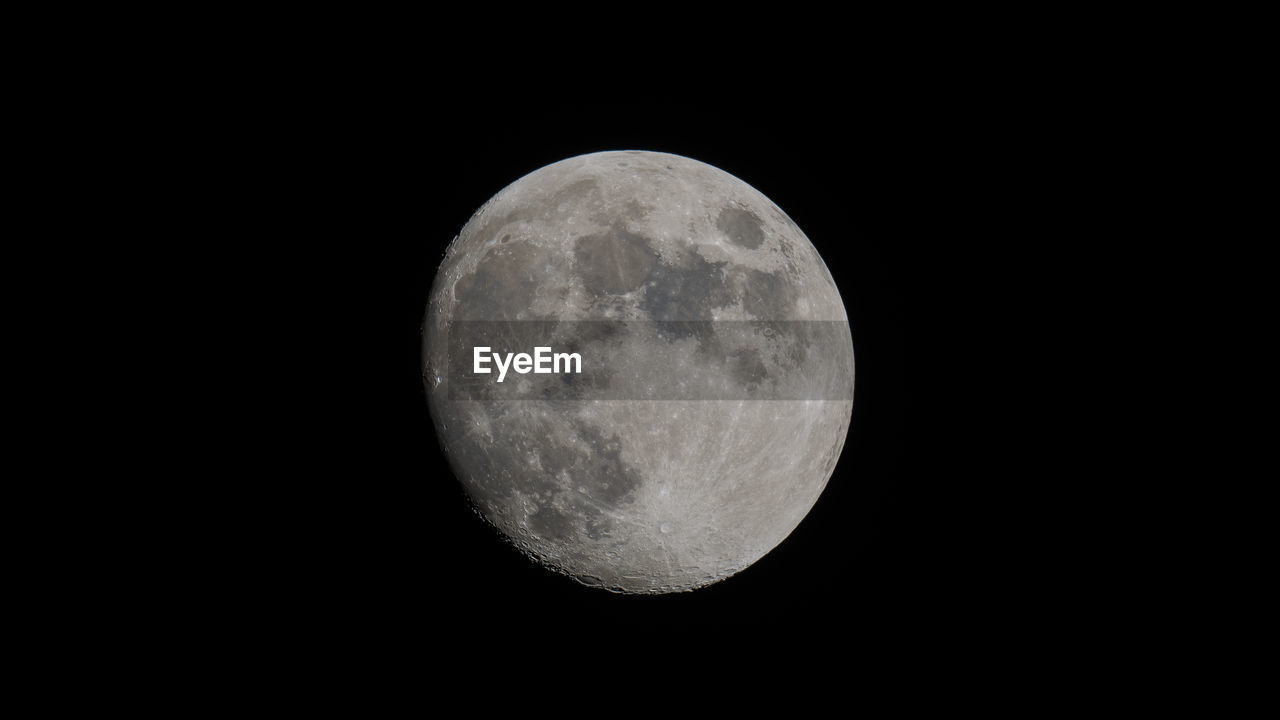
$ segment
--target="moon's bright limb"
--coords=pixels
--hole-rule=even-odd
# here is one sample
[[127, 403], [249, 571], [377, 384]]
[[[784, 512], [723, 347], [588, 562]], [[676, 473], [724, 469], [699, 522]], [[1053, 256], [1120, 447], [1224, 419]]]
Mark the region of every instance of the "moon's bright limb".
[[[694, 589], [720, 580], [750, 565], [782, 541], [809, 512], [833, 472], [850, 424], [854, 370], [845, 309], [828, 269], [808, 239], [778, 207], [749, 185], [710, 165], [664, 153], [625, 151], [578, 156], [541, 168], [506, 187], [477, 211], [448, 249], [431, 292], [424, 331], [424, 374], [432, 415], [444, 451], [479, 513], [538, 562], [589, 585], [627, 593], [660, 593]], [[569, 345], [582, 355], [582, 376], [508, 375], [505, 384], [519, 399], [467, 395], [460, 387], [480, 388], [457, 365], [472, 362], [466, 327], [494, 327], [483, 321], [509, 321], [501, 328], [524, 328], [538, 345]]]

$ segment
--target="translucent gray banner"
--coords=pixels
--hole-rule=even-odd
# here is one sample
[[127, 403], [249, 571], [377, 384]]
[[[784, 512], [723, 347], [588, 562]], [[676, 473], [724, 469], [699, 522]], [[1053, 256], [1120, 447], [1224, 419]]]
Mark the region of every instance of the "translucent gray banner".
[[458, 321], [448, 324], [445, 353], [431, 350], [427, 382], [457, 401], [584, 400], [853, 400], [854, 362], [849, 325], [842, 321], [592, 321]]

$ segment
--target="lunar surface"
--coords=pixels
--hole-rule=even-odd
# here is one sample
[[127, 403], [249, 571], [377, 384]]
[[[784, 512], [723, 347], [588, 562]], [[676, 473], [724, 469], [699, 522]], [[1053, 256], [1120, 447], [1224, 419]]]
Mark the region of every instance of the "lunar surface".
[[[852, 413], [854, 361], [845, 308], [829, 271], [809, 240], [784, 212], [751, 186], [715, 167], [678, 155], [621, 150], [578, 156], [544, 167], [507, 186], [478, 210], [451, 244], [434, 280], [424, 326], [424, 376], [432, 418], [443, 450], [478, 514], [537, 562], [584, 584], [624, 593], [662, 593], [692, 590], [722, 580], [748, 567], [784, 540], [809, 512], [830, 478], [843, 448]], [[472, 352], [481, 346], [506, 353], [533, 353], [535, 345], [581, 355], [581, 372], [490, 374], [476, 374]]]

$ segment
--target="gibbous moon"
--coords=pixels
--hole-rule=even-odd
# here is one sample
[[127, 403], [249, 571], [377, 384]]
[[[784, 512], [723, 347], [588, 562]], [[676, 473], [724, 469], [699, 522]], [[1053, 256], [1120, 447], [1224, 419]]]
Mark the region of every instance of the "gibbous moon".
[[[782, 210], [748, 184], [712, 166], [679, 155], [622, 150], [577, 156], [544, 167], [507, 186], [479, 209], [449, 246], [431, 291], [424, 328], [424, 376], [432, 418], [444, 453], [478, 513], [533, 560], [584, 584], [626, 594], [688, 591], [720, 581], [748, 567], [784, 540], [806, 516], [827, 484], [842, 450], [851, 419], [854, 376], [853, 352], [845, 308], [831, 275], [810, 241]], [[497, 371], [479, 374], [473, 358], [481, 346], [501, 355], [533, 354], [536, 346], [581, 357], [581, 371], [528, 371], [513, 363], [499, 384]]]

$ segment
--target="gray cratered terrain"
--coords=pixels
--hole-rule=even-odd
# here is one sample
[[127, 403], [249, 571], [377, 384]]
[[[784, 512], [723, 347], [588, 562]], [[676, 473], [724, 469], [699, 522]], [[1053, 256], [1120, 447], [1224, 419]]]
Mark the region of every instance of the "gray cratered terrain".
[[[840, 456], [851, 418], [854, 369], [847, 317], [831, 275], [809, 240], [776, 205], [744, 182], [712, 166], [671, 154], [629, 151], [588, 154], [548, 165], [510, 184], [479, 209], [449, 247], [431, 292], [424, 330], [424, 379], [440, 444], [479, 514], [534, 559], [585, 584], [625, 593], [662, 593], [695, 589], [716, 582], [751, 565], [790, 534], [817, 501]], [[473, 344], [497, 347], [506, 336], [516, 350], [532, 353], [534, 343], [582, 354], [582, 374], [509, 374], [500, 387], [495, 375], [474, 375], [470, 362]]]

